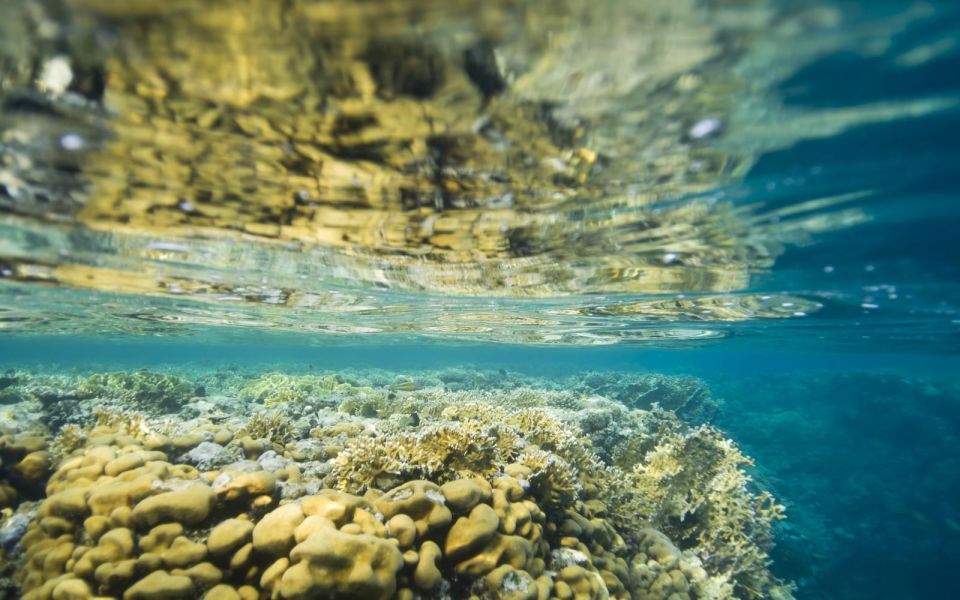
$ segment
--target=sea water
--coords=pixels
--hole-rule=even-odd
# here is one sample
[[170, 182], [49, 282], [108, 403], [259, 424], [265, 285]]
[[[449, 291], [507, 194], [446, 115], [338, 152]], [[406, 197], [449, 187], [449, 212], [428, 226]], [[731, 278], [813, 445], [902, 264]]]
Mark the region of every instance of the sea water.
[[[659, 415], [689, 439], [715, 429], [751, 461], [736, 464], [743, 481], [697, 483], [697, 462], [659, 481], [688, 499], [712, 488], [711, 500], [675, 514], [664, 508], [627, 515], [664, 531], [680, 553], [729, 585], [686, 589], [686, 597], [951, 598], [953, 565], [960, 564], [960, 272], [956, 234], [960, 223], [960, 12], [949, 3], [841, 2], [455, 3], [413, 2], [138, 2], [5, 2], [0, 62], [0, 339], [3, 446], [3, 589], [12, 598], [40, 586], [30, 573], [28, 524], [40, 531], [46, 480], [91, 438], [103, 414], [135, 416], [150, 435], [185, 435], [201, 421], [237, 431], [259, 413], [293, 428], [273, 450], [306, 474], [301, 488], [278, 486], [260, 506], [230, 507], [255, 521], [277, 505], [336, 484], [328, 469], [347, 469], [332, 451], [313, 462], [291, 457], [293, 445], [313, 438], [349, 449], [367, 434], [384, 448], [400, 439], [415, 449], [437, 429], [471, 421], [455, 410], [475, 401], [492, 416], [530, 409], [564, 424], [597, 459], [595, 474], [580, 464], [581, 486], [608, 468], [648, 474], [676, 437], [631, 429]], [[620, 595], [646, 590], [635, 531], [620, 528], [623, 546], [608, 540], [592, 550], [601, 569], [609, 551], [634, 568]], [[505, 589], [455, 571], [451, 561], [438, 588], [415, 590], [426, 597], [505, 596]], [[408, 479], [455, 479], [455, 468], [407, 465], [382, 480], [343, 490], [373, 498]], [[783, 509], [782, 519], [708, 517], [720, 502], [761, 498], [768, 492]], [[131, 388], [143, 373], [167, 375], [189, 386], [188, 393], [149, 400]], [[291, 389], [330, 376], [344, 387], [280, 397], [249, 392], [276, 375]], [[614, 497], [580, 487], [544, 520]], [[763, 560], [749, 569], [723, 526], [736, 522]], [[23, 438], [42, 438], [45, 468], [26, 474]], [[119, 597], [137, 581], [86, 576], [94, 592]], [[517, 442], [517, 456], [548, 450], [572, 464], [571, 454], [528, 437]], [[333, 443], [327, 433], [336, 422], [363, 430]], [[126, 373], [128, 384], [95, 386], [97, 374]], [[239, 588], [246, 575], [217, 562], [224, 581]], [[190, 531], [201, 542], [226, 509]], [[545, 573], [555, 582], [562, 564], [546, 550]], [[630, 436], [643, 436], [644, 452], [627, 458]], [[213, 585], [193, 580], [184, 597], [198, 597]], [[74, 544], [92, 543], [77, 520]], [[484, 434], [496, 438], [514, 426], [504, 422]], [[69, 449], [64, 432], [88, 436]], [[48, 580], [70, 570], [65, 563], [48, 571]], [[613, 420], [594, 430], [589, 414]], [[170, 461], [192, 464], [166, 445]]]

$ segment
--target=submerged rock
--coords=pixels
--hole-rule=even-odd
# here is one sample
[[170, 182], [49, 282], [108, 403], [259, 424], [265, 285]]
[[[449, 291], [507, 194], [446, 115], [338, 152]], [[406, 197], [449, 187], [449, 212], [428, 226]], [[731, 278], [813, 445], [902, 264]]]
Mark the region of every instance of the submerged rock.
[[20, 512], [5, 520], [0, 528], [0, 547], [7, 551], [13, 551], [18, 544], [26, 531], [29, 524], [34, 515]]
[[192, 464], [202, 471], [206, 471], [232, 463], [236, 462], [242, 458], [242, 454], [236, 447], [229, 449], [216, 443], [204, 441], [182, 456], [182, 460], [187, 463]]

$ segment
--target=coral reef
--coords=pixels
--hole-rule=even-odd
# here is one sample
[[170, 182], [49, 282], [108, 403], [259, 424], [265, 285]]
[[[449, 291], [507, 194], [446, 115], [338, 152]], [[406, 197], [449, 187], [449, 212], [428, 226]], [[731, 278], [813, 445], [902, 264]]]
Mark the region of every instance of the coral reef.
[[14, 404], [25, 401], [30, 399], [31, 395], [18, 384], [18, 378], [11, 374], [0, 377], [0, 405]]
[[528, 496], [521, 481], [504, 473], [488, 479], [459, 479], [442, 486], [418, 479], [362, 497], [327, 489], [277, 506], [273, 476], [264, 470], [252, 471], [243, 487], [245, 495], [230, 495], [238, 486], [223, 485], [219, 476], [168, 462], [163, 451], [145, 449], [124, 433], [100, 437], [106, 445], [89, 446], [61, 464], [47, 485], [47, 497], [21, 539], [26, 556], [17, 577], [27, 599], [95, 594], [121, 596], [125, 599], [199, 596], [205, 592], [241, 598], [246, 587], [280, 598], [332, 597], [385, 598], [442, 591], [452, 597], [467, 597], [472, 591], [486, 589], [500, 597], [627, 597], [634, 584], [627, 562], [606, 546], [625, 551], [624, 543], [609, 525], [568, 509], [568, 519], [577, 519], [585, 526], [576, 534], [560, 531]]
[[767, 553], [772, 546], [772, 523], [783, 516], [782, 509], [768, 494], [750, 491], [749, 478], [742, 469], [750, 461], [716, 430], [705, 426], [692, 430], [668, 411], [625, 411], [615, 403], [607, 403], [626, 417], [620, 421], [629, 434], [611, 449], [618, 464], [606, 465], [585, 434], [570, 422], [596, 416], [572, 411], [564, 422], [543, 409], [508, 407], [476, 401], [450, 404], [439, 416], [452, 423], [422, 427], [415, 433], [402, 432], [355, 438], [336, 456], [332, 473], [335, 486], [359, 493], [419, 476], [441, 482], [465, 476], [485, 476], [492, 472], [510, 473], [523, 481], [530, 496], [548, 514], [562, 513], [562, 509], [582, 501], [610, 522], [629, 543], [636, 543], [636, 531], [653, 526], [667, 533], [711, 574], [716, 589], [729, 589], [739, 597], [765, 597], [776, 594], [789, 595], [789, 589], [769, 573]]
[[362, 403], [368, 400], [374, 401], [386, 396], [390, 391], [386, 389], [375, 389], [369, 386], [360, 384], [339, 374], [329, 373], [318, 375], [294, 375], [277, 372], [270, 372], [245, 383], [238, 391], [239, 397], [250, 399], [269, 407], [292, 403], [315, 402], [340, 403], [347, 400]]
[[253, 439], [264, 439], [281, 446], [292, 438], [293, 434], [287, 420], [281, 413], [275, 412], [258, 412], [251, 417], [239, 432], [240, 435], [246, 435]]
[[784, 510], [767, 492], [753, 493], [748, 487], [749, 478], [740, 467], [751, 463], [735, 446], [714, 428], [702, 426], [694, 430], [661, 439], [655, 448], [644, 455], [633, 467], [626, 480], [629, 488], [639, 493], [628, 494], [625, 508], [667, 535], [682, 547], [693, 547], [712, 572], [723, 572], [736, 583], [738, 592], [745, 597], [765, 597], [770, 594], [766, 570], [767, 552], [773, 545], [771, 524], [784, 517]]
[[89, 376], [76, 387], [78, 397], [95, 397], [116, 399], [122, 401], [125, 407], [149, 413], [163, 413], [175, 410], [192, 397], [197, 390], [193, 385], [174, 375], [141, 370], [134, 372], [95, 373]]
[[655, 406], [673, 411], [680, 416], [698, 422], [705, 422], [711, 419], [718, 409], [718, 404], [711, 396], [709, 388], [703, 380], [692, 376], [669, 376], [658, 374], [631, 374], [611, 372], [587, 372], [567, 379], [566, 384], [571, 391], [587, 394], [596, 395], [620, 402], [630, 408], [649, 409]]
[[[773, 523], [783, 512], [768, 494], [756, 490], [744, 470], [750, 461], [714, 427], [690, 425], [661, 406], [642, 411], [594, 394], [539, 388], [533, 378], [516, 387], [450, 391], [438, 384], [438, 374], [399, 378], [383, 372], [366, 375], [291, 375], [273, 371], [252, 379], [228, 378], [222, 388], [205, 378], [207, 396], [174, 414], [157, 414], [164, 401], [131, 396], [132, 409], [98, 407], [83, 411], [84, 421], [61, 428], [53, 438], [14, 431], [0, 439], [5, 472], [33, 478], [33, 495], [22, 494], [19, 479], [0, 528], [0, 537], [21, 556], [7, 561], [23, 598], [121, 597], [292, 598], [323, 597], [362, 598], [790, 598], [790, 586], [770, 573], [769, 560]], [[125, 387], [129, 378], [113, 375], [114, 389], [196, 390], [183, 379], [141, 379], [142, 386]], [[77, 389], [60, 397], [87, 396], [91, 379], [78, 378]]]
[[304, 401], [312, 397], [330, 396], [337, 387], [345, 383], [336, 375], [315, 376], [311, 375], [293, 375], [277, 372], [270, 372], [248, 382], [238, 391], [240, 397], [255, 400], [267, 406], [271, 406], [284, 403]]

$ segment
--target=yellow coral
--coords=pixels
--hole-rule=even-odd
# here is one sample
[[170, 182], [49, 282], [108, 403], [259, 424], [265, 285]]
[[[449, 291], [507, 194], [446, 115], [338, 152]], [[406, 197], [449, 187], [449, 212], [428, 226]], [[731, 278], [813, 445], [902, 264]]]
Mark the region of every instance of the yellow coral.
[[[603, 598], [726, 597], [789, 597], [790, 589], [770, 574], [766, 550], [771, 540], [770, 525], [784, 513], [769, 494], [753, 492], [744, 469], [751, 462], [713, 427], [690, 428], [667, 411], [625, 411], [604, 415], [618, 424], [617, 437], [593, 445], [571, 413], [515, 404], [544, 398], [533, 393], [461, 393], [447, 397], [435, 390], [393, 391], [376, 411], [422, 409], [421, 419], [385, 430], [382, 422], [339, 415], [337, 423], [316, 429], [323, 455], [334, 458], [331, 473], [301, 473], [309, 483], [366, 495], [362, 498], [331, 489], [276, 495], [279, 482], [300, 482], [294, 445], [279, 446], [291, 436], [282, 412], [256, 413], [237, 440], [251, 460], [271, 448], [293, 464], [275, 471], [228, 469], [205, 472], [170, 460], [160, 449], [182, 453], [202, 442], [201, 429], [171, 437], [145, 435], [146, 421], [139, 413], [101, 411], [95, 428], [65, 430], [59, 445], [83, 449], [66, 458], [47, 484], [48, 496], [21, 542], [27, 553], [19, 580], [28, 598], [88, 591], [142, 597], [152, 581], [184, 590], [217, 590], [216, 596], [236, 598], [344, 592], [407, 597], [421, 592], [496, 593], [511, 597]], [[17, 443], [17, 461], [44, 450], [45, 439], [21, 437]], [[356, 552], [346, 557], [317, 541], [339, 535]], [[235, 434], [215, 427], [209, 432], [226, 444]], [[331, 394], [344, 385], [355, 391], [367, 389], [341, 381], [333, 384]], [[337, 582], [316, 577], [326, 571], [339, 573]], [[254, 443], [249, 436], [272, 438], [275, 444]], [[43, 466], [41, 453], [27, 462]], [[354, 580], [353, 566], [366, 572]]]
[[752, 463], [713, 427], [703, 426], [684, 434], [675, 434], [662, 441], [633, 467], [627, 478], [631, 490], [629, 507], [648, 522], [667, 533], [674, 539], [692, 544], [708, 569], [732, 582], [739, 596], [760, 598], [782, 585], [770, 575], [767, 565], [769, 559], [765, 551], [772, 539], [771, 526], [773, 521], [783, 518], [783, 507], [775, 503], [769, 493], [754, 494], [749, 488], [750, 479], [741, 468]]
[[136, 411], [101, 408], [97, 408], [94, 413], [96, 418], [95, 428], [90, 431], [91, 434], [96, 433], [96, 429], [109, 430], [121, 435], [128, 435], [138, 439], [144, 439], [155, 432], [154, 428], [150, 425], [145, 415]]
[[250, 381], [239, 390], [240, 397], [262, 402], [265, 406], [270, 407], [292, 402], [301, 402], [313, 398], [323, 398], [332, 396], [346, 398], [354, 398], [372, 395], [386, 395], [386, 392], [380, 392], [368, 387], [358, 387], [335, 374], [313, 375], [291, 375], [278, 372], [270, 372]]
[[526, 408], [518, 410], [477, 402], [469, 402], [457, 405], [451, 405], [443, 410], [442, 417], [466, 423], [482, 423], [495, 428], [501, 432], [512, 429], [516, 437], [559, 456], [578, 469], [589, 470], [603, 470], [603, 465], [592, 451], [590, 441], [577, 427], [560, 421], [543, 408]]
[[495, 430], [476, 422], [452, 425], [438, 424], [428, 426], [415, 433], [403, 433], [351, 440], [334, 461], [332, 476], [338, 487], [346, 491], [361, 492], [371, 487], [383, 489], [397, 483], [426, 477], [440, 484], [459, 477], [468, 477], [474, 475], [489, 476], [499, 471], [500, 467], [513, 459], [519, 450], [519, 438], [511, 432]]
[[255, 440], [267, 439], [272, 443], [282, 445], [288, 441], [293, 435], [288, 423], [283, 414], [276, 412], [259, 412], [254, 414], [238, 432], [238, 437], [247, 436]]

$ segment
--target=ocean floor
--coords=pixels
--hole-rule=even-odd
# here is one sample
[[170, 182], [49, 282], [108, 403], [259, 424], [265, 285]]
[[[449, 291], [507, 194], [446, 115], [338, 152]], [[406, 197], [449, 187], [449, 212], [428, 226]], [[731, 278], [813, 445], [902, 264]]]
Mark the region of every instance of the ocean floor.
[[28, 598], [122, 597], [126, 600], [179, 597], [274, 598], [791, 598], [795, 590], [769, 559], [785, 509], [753, 478], [752, 460], [712, 424], [723, 407], [701, 378], [591, 371], [554, 380], [499, 370], [452, 369], [398, 373], [381, 370], [322, 372], [286, 365], [282, 370], [223, 368], [152, 371], [10, 370], [0, 378], [0, 429], [3, 583], [6, 594]]

